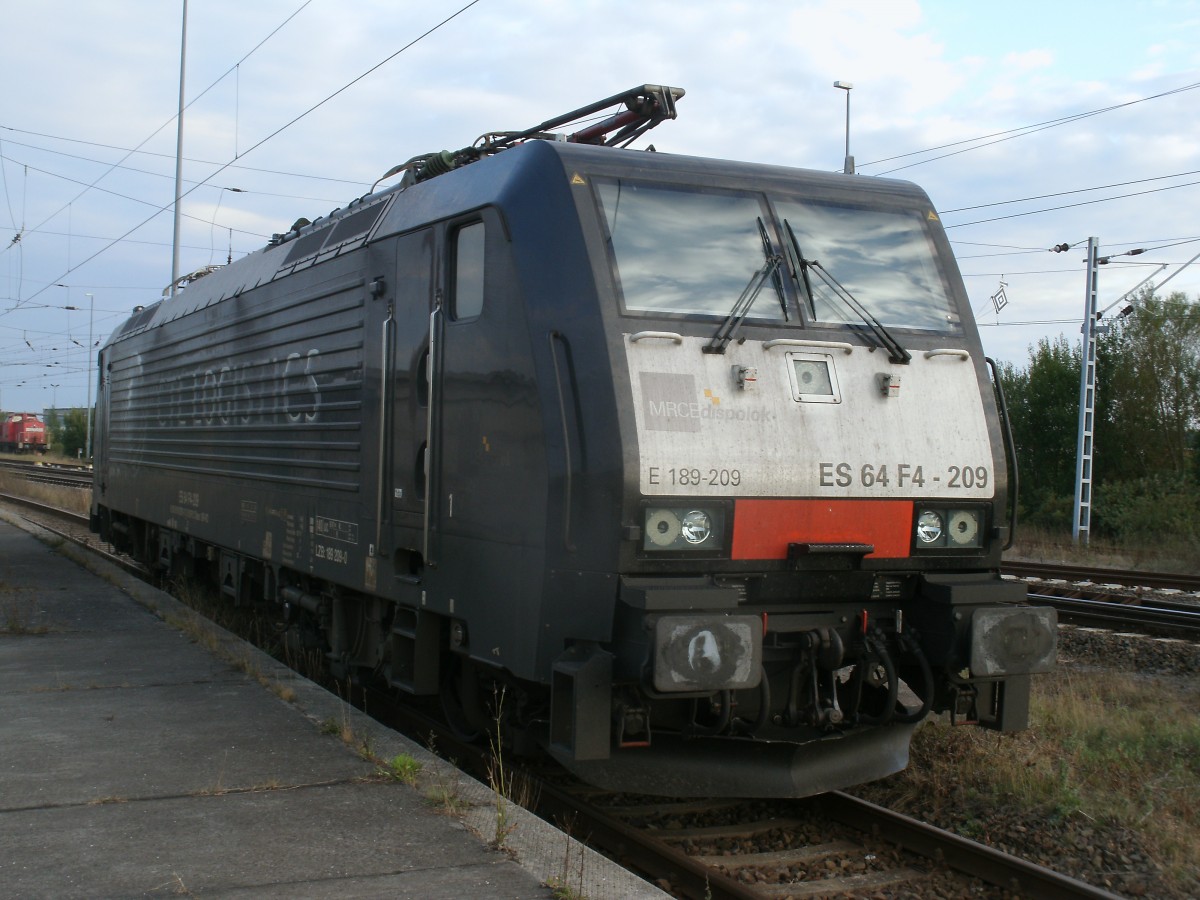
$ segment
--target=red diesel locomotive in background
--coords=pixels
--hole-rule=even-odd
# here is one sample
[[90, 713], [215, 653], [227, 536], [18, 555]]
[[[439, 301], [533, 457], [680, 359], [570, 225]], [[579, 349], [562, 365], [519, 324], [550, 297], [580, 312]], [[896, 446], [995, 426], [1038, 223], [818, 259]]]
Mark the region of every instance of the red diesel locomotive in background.
[[8, 413], [0, 427], [0, 451], [21, 453], [26, 452], [35, 452], [44, 453], [49, 449], [49, 445], [46, 426], [36, 414], [27, 413]]

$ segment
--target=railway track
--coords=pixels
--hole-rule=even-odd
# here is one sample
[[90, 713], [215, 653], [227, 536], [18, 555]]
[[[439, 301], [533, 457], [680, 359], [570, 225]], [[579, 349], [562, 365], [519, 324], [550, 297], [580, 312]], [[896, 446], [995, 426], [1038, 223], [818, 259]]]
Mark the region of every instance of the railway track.
[[89, 516], [63, 509], [21, 496], [0, 492], [0, 502], [21, 509], [30, 521], [79, 546], [83, 547], [128, 572], [153, 584], [159, 584], [153, 574], [140, 564], [128, 557], [116, 552], [90, 531]]
[[29, 462], [10, 459], [0, 459], [0, 471], [11, 473], [31, 483], [43, 484], [80, 489], [91, 489], [93, 477], [90, 467], [59, 464], [50, 464], [42, 462]]
[[1029, 584], [1029, 602], [1052, 606], [1057, 609], [1062, 623], [1194, 640], [1200, 636], [1200, 576], [1103, 568], [1088, 568], [1072, 565], [1015, 562], [1003, 564], [1002, 571], [1006, 576], [1036, 580]]
[[[789, 897], [920, 897], [932, 892], [945, 896], [999, 897], [1110, 898], [1118, 895], [837, 791], [807, 800], [766, 804], [754, 801], [673, 801], [656, 798], [613, 797], [579, 785], [562, 785], [560, 773], [549, 777], [531, 773], [536, 812], [667, 888], [674, 896], [752, 900]], [[20, 502], [40, 524], [51, 527], [57, 518], [56, 532], [141, 575], [147, 574], [128, 560], [106, 551], [88, 530], [87, 517], [4, 495], [5, 502]], [[485, 782], [491, 763], [486, 750], [459, 743], [442, 728], [436, 745], [453, 758], [470, 766]], [[425, 742], [433, 727], [427, 716], [414, 721], [388, 722]], [[1125, 604], [1109, 604], [1125, 614], [1146, 609]], [[374, 714], [386, 706], [373, 698], [371, 706]], [[410, 720], [412, 712], [388, 714]], [[1127, 628], [1127, 617], [1115, 621]]]
[[1174, 604], [1167, 601], [1154, 600], [1153, 605], [1119, 602], [1090, 598], [1067, 597], [1031, 592], [1028, 597], [1031, 603], [1053, 606], [1059, 613], [1059, 623], [1134, 632], [1162, 637], [1200, 639], [1200, 604]]
[[1159, 573], [1136, 570], [1074, 565], [1017, 561], [1005, 561], [1001, 567], [1002, 574], [1020, 578], [1035, 578], [1047, 580], [1058, 580], [1075, 584], [1089, 584], [1095, 588], [1108, 585], [1119, 585], [1131, 589], [1142, 588], [1152, 590], [1200, 593], [1200, 574]]
[[[841, 792], [833, 792], [805, 800], [774, 803], [724, 801], [648, 802], [600, 807], [608, 828], [637, 827], [642, 840], [685, 852], [684, 858], [670, 857], [679, 873], [669, 883], [683, 896], [770, 900], [774, 898], [957, 895], [980, 897], [1022, 896], [1052, 898], [1113, 898], [1111, 893]], [[721, 824], [699, 824], [714, 816], [724, 820]]]
[[[1038, 897], [1053, 900], [1114, 899], [1116, 894], [839, 791], [801, 800], [687, 800], [614, 794], [570, 780], [561, 770], [522, 767], [516, 780], [532, 811], [659, 885], [673, 896], [709, 900], [781, 900], [785, 898], [917, 898], [931, 895], [982, 898]], [[432, 735], [440, 753], [485, 782], [498, 764], [487, 747], [460, 741], [444, 725], [392, 696], [372, 693], [367, 706], [386, 724], [425, 742]]]

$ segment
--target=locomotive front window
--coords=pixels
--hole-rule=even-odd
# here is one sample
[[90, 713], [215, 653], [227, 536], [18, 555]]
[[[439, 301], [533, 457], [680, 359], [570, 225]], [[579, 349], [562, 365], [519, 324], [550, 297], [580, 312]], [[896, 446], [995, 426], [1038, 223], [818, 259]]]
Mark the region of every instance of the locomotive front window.
[[[921, 210], [881, 210], [784, 199], [776, 203], [779, 215], [794, 232], [798, 251], [806, 261], [815, 261], [886, 327], [946, 332], [959, 330], [959, 318], [951, 299]], [[822, 323], [861, 324], [861, 318], [815, 271], [804, 282], [809, 316]]]
[[[759, 222], [767, 220], [767, 213], [759, 195], [651, 185], [622, 180], [600, 183], [598, 191], [625, 309], [629, 312], [725, 317], [753, 275], [765, 265], [764, 237]], [[787, 318], [778, 281], [772, 278], [772, 285], [764, 285], [747, 317], [784, 322]]]

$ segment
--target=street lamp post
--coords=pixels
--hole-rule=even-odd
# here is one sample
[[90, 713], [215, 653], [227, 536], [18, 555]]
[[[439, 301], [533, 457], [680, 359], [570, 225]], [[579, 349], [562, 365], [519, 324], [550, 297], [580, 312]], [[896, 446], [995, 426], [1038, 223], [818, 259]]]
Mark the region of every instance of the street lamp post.
[[94, 310], [94, 298], [92, 293], [85, 294], [89, 299], [89, 333], [85, 364], [87, 368], [87, 395], [85, 399], [86, 407], [86, 459], [90, 462], [92, 454], [92, 410], [93, 406], [91, 392], [91, 377], [93, 361], [92, 353]]
[[850, 120], [850, 92], [853, 88], [853, 84], [848, 82], [839, 81], [834, 81], [833, 86], [846, 92], [846, 117], [845, 140], [845, 149], [844, 174], [854, 174], [855, 170], [854, 158], [850, 155], [849, 148]]
[[175, 166], [175, 183], [174, 224], [172, 248], [172, 266], [170, 296], [174, 297], [177, 291], [177, 283], [179, 278], [182, 184], [183, 123], [184, 115], [186, 42], [187, 24], [187, 0], [183, 0], [178, 112], [177, 117], [177, 142]]

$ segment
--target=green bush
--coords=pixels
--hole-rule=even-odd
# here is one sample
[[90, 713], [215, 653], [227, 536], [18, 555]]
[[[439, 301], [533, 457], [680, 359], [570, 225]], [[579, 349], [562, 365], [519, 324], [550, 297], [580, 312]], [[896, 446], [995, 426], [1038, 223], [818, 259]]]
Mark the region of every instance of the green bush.
[[1095, 500], [1095, 527], [1126, 545], [1135, 546], [1149, 542], [1174, 542], [1195, 543], [1200, 536], [1200, 493], [1192, 479], [1184, 475], [1158, 475], [1104, 484], [1097, 488]]

